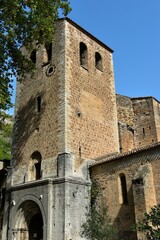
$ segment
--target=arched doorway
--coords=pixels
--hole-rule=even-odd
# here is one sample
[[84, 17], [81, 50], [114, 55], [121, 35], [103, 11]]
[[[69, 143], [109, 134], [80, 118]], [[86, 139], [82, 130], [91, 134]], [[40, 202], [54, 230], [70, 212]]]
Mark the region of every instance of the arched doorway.
[[29, 240], [42, 240], [43, 238], [43, 221], [42, 217], [40, 213], [36, 213], [38, 214], [34, 215], [30, 221], [29, 226]]
[[14, 238], [17, 240], [43, 240], [43, 219], [39, 206], [34, 201], [28, 200], [27, 200], [19, 206], [16, 216], [15, 232], [13, 232]]

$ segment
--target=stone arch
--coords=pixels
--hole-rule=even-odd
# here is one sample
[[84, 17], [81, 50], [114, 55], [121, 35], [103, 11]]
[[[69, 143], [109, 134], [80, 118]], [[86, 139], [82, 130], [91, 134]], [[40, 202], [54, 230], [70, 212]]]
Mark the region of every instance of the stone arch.
[[95, 67], [100, 70], [102, 71], [103, 70], [102, 63], [102, 58], [99, 52], [96, 52], [95, 55]]
[[41, 179], [42, 172], [41, 167], [42, 157], [39, 151], [36, 151], [32, 153], [29, 163], [29, 177], [28, 175], [29, 181], [31, 181], [37, 180]]
[[87, 46], [82, 42], [80, 42], [80, 65], [84, 67], [85, 68], [87, 68], [88, 64], [88, 53]]
[[37, 203], [31, 200], [27, 200], [22, 203], [19, 206], [17, 210], [15, 221], [15, 227], [13, 232], [14, 238], [14, 239], [19, 240], [33, 240], [31, 239], [39, 240], [44, 239], [44, 235], [43, 228], [44, 222], [42, 214], [40, 208]]

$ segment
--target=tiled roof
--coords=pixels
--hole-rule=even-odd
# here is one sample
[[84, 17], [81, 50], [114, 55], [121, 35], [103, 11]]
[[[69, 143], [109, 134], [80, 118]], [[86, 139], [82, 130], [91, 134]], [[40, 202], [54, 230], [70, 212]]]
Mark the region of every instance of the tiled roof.
[[123, 153], [119, 153], [111, 155], [103, 156], [99, 158], [93, 159], [95, 160], [93, 164], [92, 162], [89, 166], [90, 167], [98, 165], [112, 161], [125, 157], [133, 155], [133, 154], [142, 152], [147, 151], [154, 148], [158, 146], [160, 146], [160, 142], [157, 143], [153, 144], [152, 144], [145, 147], [134, 149], [130, 151]]

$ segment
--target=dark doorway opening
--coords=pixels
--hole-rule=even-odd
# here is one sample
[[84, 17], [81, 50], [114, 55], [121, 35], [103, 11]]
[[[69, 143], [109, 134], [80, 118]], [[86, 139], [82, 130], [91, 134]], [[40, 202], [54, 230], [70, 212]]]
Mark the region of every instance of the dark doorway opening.
[[42, 217], [40, 213], [39, 213], [35, 215], [34, 215], [30, 221], [29, 228], [29, 240], [43, 240], [43, 221]]

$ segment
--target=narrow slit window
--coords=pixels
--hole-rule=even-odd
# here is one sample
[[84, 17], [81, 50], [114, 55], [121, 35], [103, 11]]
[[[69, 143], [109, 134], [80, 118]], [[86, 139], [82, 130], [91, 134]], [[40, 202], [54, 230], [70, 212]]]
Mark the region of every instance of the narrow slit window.
[[35, 65], [36, 62], [36, 50], [33, 50], [31, 53], [30, 58]]
[[52, 58], [52, 43], [48, 43], [50, 44], [45, 44], [45, 46], [47, 54], [47, 58], [48, 62], [50, 62]]
[[82, 41], [80, 44], [80, 65], [86, 68], [87, 68], [87, 63], [88, 65], [87, 60], [88, 56], [87, 55], [87, 47]]
[[126, 178], [124, 174], [120, 174], [119, 177], [119, 181], [120, 185], [119, 188], [120, 192], [119, 199], [120, 204], [127, 204], [128, 202], [127, 189]]
[[41, 104], [42, 106], [41, 96], [38, 96], [37, 99], [37, 111], [38, 113], [41, 112], [41, 106], [42, 108]]
[[143, 127], [143, 139], [145, 136], [145, 129]]
[[103, 70], [102, 65], [102, 58], [100, 54], [101, 53], [96, 52], [95, 55], [95, 67], [100, 70], [102, 71]]

